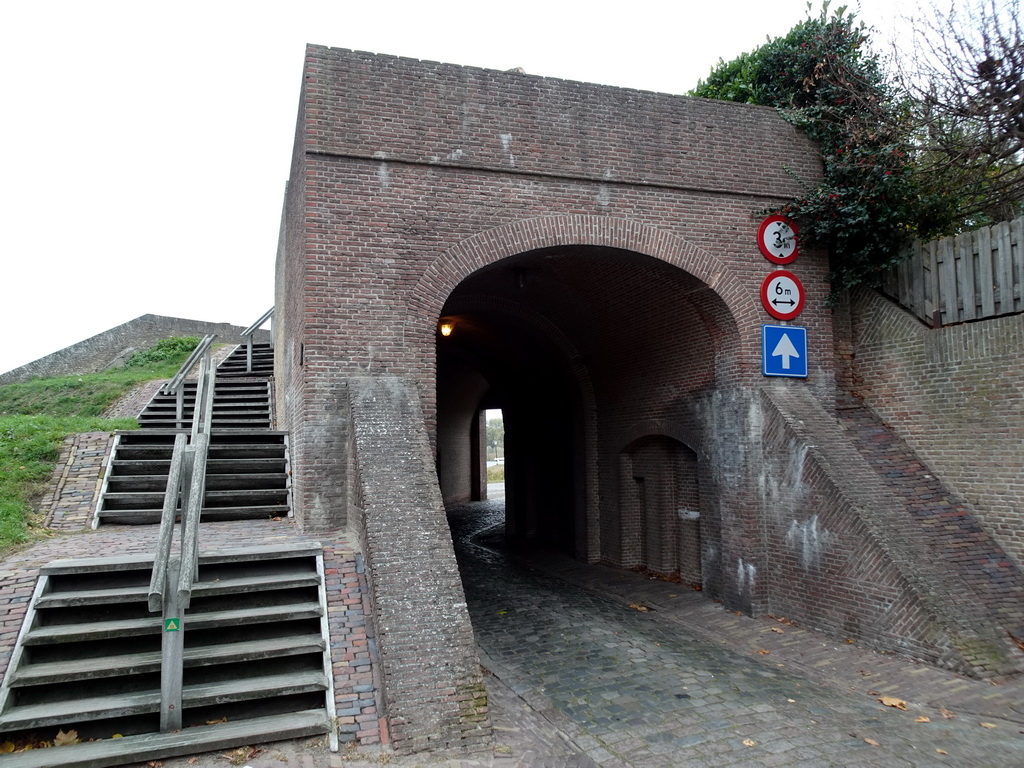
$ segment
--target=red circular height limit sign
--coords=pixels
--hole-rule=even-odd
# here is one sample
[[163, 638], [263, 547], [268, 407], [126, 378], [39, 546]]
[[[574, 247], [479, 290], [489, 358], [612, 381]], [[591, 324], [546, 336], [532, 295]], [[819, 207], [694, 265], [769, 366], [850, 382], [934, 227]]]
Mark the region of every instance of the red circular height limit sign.
[[776, 270], [765, 277], [761, 286], [761, 300], [766, 311], [773, 317], [779, 320], [791, 320], [798, 316], [804, 307], [805, 293], [801, 281], [792, 273], [785, 270]]
[[795, 260], [798, 255], [797, 230], [794, 224], [787, 217], [780, 215], [773, 215], [766, 218], [760, 226], [758, 233], [758, 246], [765, 258], [776, 264], [787, 264]]

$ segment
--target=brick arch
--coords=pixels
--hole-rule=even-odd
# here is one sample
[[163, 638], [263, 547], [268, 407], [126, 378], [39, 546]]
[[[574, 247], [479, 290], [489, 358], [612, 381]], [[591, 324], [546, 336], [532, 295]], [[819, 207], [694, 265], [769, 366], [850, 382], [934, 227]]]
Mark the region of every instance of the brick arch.
[[433, 340], [436, 322], [448, 297], [463, 280], [475, 271], [508, 257], [552, 246], [583, 245], [610, 247], [646, 255], [680, 268], [704, 283], [720, 301], [712, 312], [715, 322], [724, 328], [737, 344], [737, 351], [752, 355], [755, 350], [743, 348], [751, 343], [737, 329], [757, 327], [758, 322], [757, 307], [749, 292], [720, 259], [669, 232], [628, 219], [604, 216], [562, 215], [523, 219], [480, 232], [462, 241], [440, 255], [426, 270], [411, 293], [403, 329], [403, 343], [426, 349]]
[[700, 433], [693, 428], [676, 421], [660, 419], [645, 419], [622, 431], [618, 436], [615, 442], [618, 453], [626, 452], [635, 444], [644, 439], [652, 437], [668, 437], [678, 442], [699, 455], [702, 441]]

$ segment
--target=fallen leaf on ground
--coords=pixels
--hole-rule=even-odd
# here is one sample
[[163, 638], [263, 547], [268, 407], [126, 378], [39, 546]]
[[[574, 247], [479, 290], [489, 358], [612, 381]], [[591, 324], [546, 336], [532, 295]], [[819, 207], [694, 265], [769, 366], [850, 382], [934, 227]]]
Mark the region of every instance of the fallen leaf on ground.
[[750, 739], [745, 739], [743, 742], [744, 745], [748, 747], [752, 747], [756, 746], [756, 742], [754, 740]]
[[906, 701], [890, 696], [880, 696], [877, 700], [885, 706], [907, 711]]
[[642, 604], [634, 603], [629, 605], [629, 607], [637, 611], [642, 612], [646, 612], [650, 609]]
[[767, 655], [771, 653], [771, 650], [761, 649], [756, 652], [760, 655]]
[[770, 627], [770, 631], [781, 634], [785, 633], [784, 632], [784, 630], [780, 628], [776, 627], [772, 627], [771, 629]]
[[872, 746], [880, 746], [880, 743], [873, 739], [869, 738], [863, 738], [864, 742]]
[[984, 728], [993, 729], [999, 727], [995, 724], [986, 722], [980, 722], [979, 725]]
[[922, 723], [926, 723], [931, 722], [930, 718], [926, 716], [918, 716], [920, 717], [916, 718], [915, 722]]
[[80, 741], [76, 730], [73, 729], [66, 732], [60, 729], [54, 739], [54, 746], [61, 746], [79, 743]]
[[206, 721], [206, 724], [209, 725], [219, 724], [228, 722], [228, 718], [226, 716], [219, 719]]
[[944, 708], [939, 708], [939, 712], [943, 717], [945, 719], [954, 719], [956, 714]]
[[881, 695], [880, 692], [873, 690], [868, 690], [866, 695], [873, 696], [877, 696]]
[[948, 755], [948, 752], [944, 750], [937, 748], [936, 749], [936, 753], [943, 755]]

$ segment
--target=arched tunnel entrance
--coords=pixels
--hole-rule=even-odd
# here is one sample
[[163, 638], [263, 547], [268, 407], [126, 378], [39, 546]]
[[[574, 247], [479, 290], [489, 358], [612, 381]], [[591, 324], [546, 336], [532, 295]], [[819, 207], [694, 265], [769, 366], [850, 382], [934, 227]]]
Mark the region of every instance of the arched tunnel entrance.
[[577, 558], [685, 576], [691, 582], [700, 581], [702, 529], [711, 523], [701, 511], [700, 475], [709, 471], [700, 461], [704, 403], [733, 372], [734, 345], [725, 344], [735, 327], [720, 297], [704, 283], [679, 267], [633, 251], [598, 246], [557, 246], [518, 254], [473, 272], [452, 291], [442, 310], [437, 338], [437, 467], [442, 496], [449, 505], [483, 498], [485, 486], [485, 409], [502, 409], [505, 428], [506, 538], [519, 545], [554, 547]]

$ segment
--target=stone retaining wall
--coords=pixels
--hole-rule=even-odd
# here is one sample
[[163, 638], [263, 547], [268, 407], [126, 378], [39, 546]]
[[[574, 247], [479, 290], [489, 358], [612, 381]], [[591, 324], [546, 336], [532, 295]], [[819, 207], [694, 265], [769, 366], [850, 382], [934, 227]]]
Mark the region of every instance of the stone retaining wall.
[[[214, 323], [147, 314], [98, 334], [87, 339], [0, 375], [0, 386], [35, 378], [99, 372], [122, 362], [133, 352], [147, 349], [163, 339], [175, 336], [201, 336], [211, 333], [217, 334], [217, 343], [241, 344], [241, 332], [246, 328], [225, 323]], [[270, 331], [260, 330], [254, 336], [255, 341], [265, 343], [270, 341]]]

